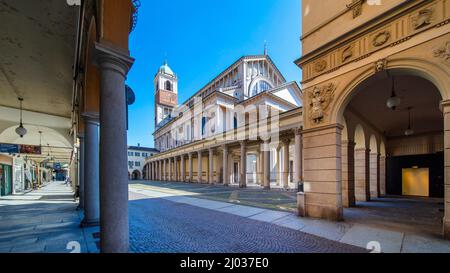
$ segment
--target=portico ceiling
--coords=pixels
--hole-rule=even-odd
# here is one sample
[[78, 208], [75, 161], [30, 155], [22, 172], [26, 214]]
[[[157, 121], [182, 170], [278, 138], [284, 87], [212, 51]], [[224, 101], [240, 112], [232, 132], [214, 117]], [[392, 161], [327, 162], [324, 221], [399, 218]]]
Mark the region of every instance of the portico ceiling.
[[31, 111], [65, 117], [71, 117], [72, 83], [72, 67], [74, 56], [76, 29], [77, 9], [68, 5], [65, 0], [32, 1], [26, 0], [0, 0], [0, 53], [0, 102], [0, 106], [5, 106], [15, 108], [19, 107], [18, 97], [24, 97], [23, 108]]
[[395, 76], [395, 83], [397, 96], [401, 97], [401, 104], [396, 111], [390, 110], [386, 105], [386, 101], [391, 95], [392, 85], [391, 78], [383, 77], [374, 77], [361, 85], [349, 104], [347, 110], [351, 111], [355, 114], [362, 117], [378, 130], [381, 133], [388, 137], [404, 136], [404, 132], [408, 125], [408, 107], [412, 107], [411, 113], [412, 121], [412, 126], [416, 134], [443, 131], [443, 115], [439, 108], [441, 97], [439, 92], [435, 86], [430, 82], [422, 78], [415, 76], [404, 75], [402, 76]]

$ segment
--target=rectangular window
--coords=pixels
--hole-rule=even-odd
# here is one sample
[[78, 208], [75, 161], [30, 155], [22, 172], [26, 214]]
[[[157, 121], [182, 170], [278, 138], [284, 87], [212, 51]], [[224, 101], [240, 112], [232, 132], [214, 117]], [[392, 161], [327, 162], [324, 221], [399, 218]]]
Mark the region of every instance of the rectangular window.
[[140, 154], [139, 152], [135, 152], [135, 156], [138, 156], [139, 158]]
[[140, 167], [140, 162], [136, 161], [135, 164], [136, 167]]
[[129, 161], [128, 164], [131, 169], [133, 166], [133, 162], [131, 161]]

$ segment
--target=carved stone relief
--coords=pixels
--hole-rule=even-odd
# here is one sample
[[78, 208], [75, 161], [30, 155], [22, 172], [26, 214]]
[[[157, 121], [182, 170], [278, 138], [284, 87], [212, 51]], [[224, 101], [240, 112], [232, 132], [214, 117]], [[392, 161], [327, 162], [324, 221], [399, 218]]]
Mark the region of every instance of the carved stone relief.
[[310, 100], [310, 109], [309, 113], [310, 119], [314, 124], [318, 124], [322, 122], [328, 108], [330, 104], [334, 97], [334, 94], [336, 89], [336, 85], [334, 83], [330, 83], [320, 87], [317, 86], [313, 88], [314, 89], [307, 94]]

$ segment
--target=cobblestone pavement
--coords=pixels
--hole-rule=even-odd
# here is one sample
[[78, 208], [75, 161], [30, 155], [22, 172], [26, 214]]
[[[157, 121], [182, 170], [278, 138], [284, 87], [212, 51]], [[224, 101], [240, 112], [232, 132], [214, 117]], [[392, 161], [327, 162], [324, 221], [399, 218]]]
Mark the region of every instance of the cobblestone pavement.
[[198, 198], [226, 202], [268, 209], [288, 211], [294, 212], [296, 208], [296, 191], [286, 191], [279, 189], [266, 190], [258, 188], [252, 188], [240, 189], [232, 186], [226, 187], [222, 185], [199, 184], [195, 183], [166, 182], [144, 181], [130, 181], [130, 184], [134, 187], [139, 187], [143, 189], [156, 189], [160, 191], [165, 188], [172, 190], [179, 190], [194, 193], [196, 198]]
[[301, 232], [279, 226], [225, 213], [173, 202], [158, 198], [150, 198], [141, 194], [130, 192], [129, 214], [130, 224], [130, 243], [132, 252], [168, 253], [180, 253], [184, 252], [193, 253], [276, 253], [345, 252], [364, 252], [364, 249], [336, 242]]

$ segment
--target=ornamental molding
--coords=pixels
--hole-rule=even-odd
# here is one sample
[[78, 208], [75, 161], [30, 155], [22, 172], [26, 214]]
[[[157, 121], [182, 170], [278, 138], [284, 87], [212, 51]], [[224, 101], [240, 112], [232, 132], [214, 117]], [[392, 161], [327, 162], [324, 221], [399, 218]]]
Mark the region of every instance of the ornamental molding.
[[[307, 83], [322, 75], [330, 73], [337, 70], [343, 66], [366, 58], [379, 51], [389, 47], [393, 47], [411, 39], [416, 35], [433, 28], [438, 28], [449, 23], [450, 20], [449, 15], [444, 9], [450, 5], [443, 0], [435, 0], [433, 1], [425, 1], [405, 11], [399, 11], [392, 15], [391, 19], [386, 19], [381, 23], [365, 30], [361, 30], [361, 33], [348, 37], [346, 41], [341, 41], [337, 40], [334, 44], [330, 44], [329, 49], [325, 49], [321, 52], [309, 54], [296, 62], [302, 68], [303, 74], [303, 79], [302, 84]], [[326, 65], [324, 68], [324, 62], [326, 59]]]
[[441, 59], [446, 62], [446, 64], [450, 64], [450, 41], [447, 41], [444, 45], [438, 48], [433, 51], [433, 57]]
[[362, 13], [362, 7], [364, 0], [352, 0], [352, 2], [351, 3], [346, 5], [348, 9], [352, 10], [353, 18], [355, 18], [361, 15]]

